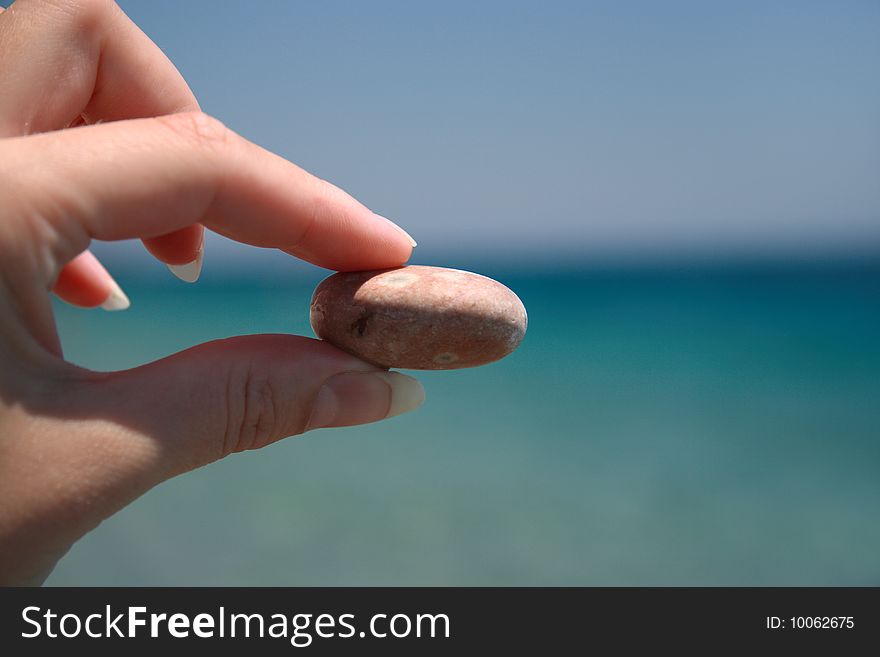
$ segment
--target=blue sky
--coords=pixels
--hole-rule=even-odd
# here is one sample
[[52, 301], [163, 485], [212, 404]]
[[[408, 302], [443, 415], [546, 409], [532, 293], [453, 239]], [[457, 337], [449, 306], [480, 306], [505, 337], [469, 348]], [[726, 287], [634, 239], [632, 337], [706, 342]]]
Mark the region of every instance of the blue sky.
[[[419, 242], [418, 257], [438, 264], [467, 254], [496, 259], [589, 261], [779, 255], [846, 255], [880, 248], [880, 2], [333, 2], [264, 1], [245, 3], [142, 0], [121, 2], [123, 8], [177, 64], [206, 109], [245, 136], [345, 188], [370, 207], [402, 224]], [[210, 251], [234, 260], [258, 254], [214, 239]]]

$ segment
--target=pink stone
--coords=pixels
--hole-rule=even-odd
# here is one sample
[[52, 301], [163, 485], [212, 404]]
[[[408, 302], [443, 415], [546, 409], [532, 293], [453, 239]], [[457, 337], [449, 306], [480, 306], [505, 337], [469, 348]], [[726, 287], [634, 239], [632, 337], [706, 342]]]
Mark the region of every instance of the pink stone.
[[495, 361], [511, 353], [523, 339], [527, 326], [527, 314], [519, 298], [509, 289], [495, 280], [473, 273], [447, 268], [414, 265], [381, 271], [337, 273], [322, 281], [314, 291], [310, 312], [311, 325], [317, 336], [371, 363], [387, 368], [442, 370], [474, 367]]

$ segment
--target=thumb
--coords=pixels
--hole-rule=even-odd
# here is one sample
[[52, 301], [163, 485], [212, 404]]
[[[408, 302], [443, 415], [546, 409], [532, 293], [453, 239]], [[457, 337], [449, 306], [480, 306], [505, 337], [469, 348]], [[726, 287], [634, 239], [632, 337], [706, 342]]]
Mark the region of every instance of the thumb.
[[374, 367], [322, 341], [297, 336], [277, 335], [255, 335], [210, 342], [133, 370], [111, 374], [100, 384], [102, 405], [107, 418], [134, 431], [154, 453], [152, 460], [160, 480], [214, 461], [236, 452], [260, 448], [284, 437], [319, 428], [348, 426], [373, 422], [413, 410], [424, 402], [424, 389], [414, 378]]
[[416, 379], [369, 365], [325, 342], [297, 336], [259, 335], [210, 342], [133, 370], [103, 374], [71, 369], [50, 381], [25, 387], [44, 391], [33, 399], [13, 406], [6, 418], [4, 441], [0, 441], [0, 499], [5, 507], [0, 522], [0, 583], [41, 582], [70, 545], [114, 513], [162, 481], [235, 452], [262, 447], [281, 438], [313, 429], [369, 423], [415, 409], [424, 401], [424, 391]]

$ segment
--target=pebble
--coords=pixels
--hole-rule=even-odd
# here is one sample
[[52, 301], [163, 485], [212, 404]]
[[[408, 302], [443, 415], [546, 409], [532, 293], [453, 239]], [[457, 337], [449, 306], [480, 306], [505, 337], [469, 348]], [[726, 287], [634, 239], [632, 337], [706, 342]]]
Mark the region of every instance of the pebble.
[[527, 326], [527, 314], [522, 302], [512, 291], [497, 281], [471, 272], [430, 266], [412, 265], [388, 270], [337, 273], [320, 282], [313, 295], [310, 310], [311, 325], [317, 336], [366, 361], [385, 368], [443, 370], [473, 367], [488, 364], [510, 354], [522, 342]]

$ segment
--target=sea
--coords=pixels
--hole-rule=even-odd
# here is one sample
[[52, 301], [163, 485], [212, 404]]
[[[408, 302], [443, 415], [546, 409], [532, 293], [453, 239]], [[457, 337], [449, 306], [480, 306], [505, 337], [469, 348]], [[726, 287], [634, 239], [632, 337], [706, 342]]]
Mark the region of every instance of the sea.
[[[521, 297], [529, 313], [528, 333], [518, 351], [498, 363], [470, 370], [413, 373], [426, 385], [427, 404], [413, 413], [369, 426], [322, 430], [224, 460], [161, 484], [77, 543], [48, 578], [47, 585], [318, 585], [544, 585], [631, 586], [644, 585], [880, 585], [880, 261], [853, 263], [774, 263], [581, 269], [495, 265], [481, 272], [501, 280]], [[97, 371], [129, 368], [211, 339], [264, 332], [312, 335], [307, 312], [312, 288], [327, 272], [316, 269], [287, 277], [247, 271], [231, 278], [205, 276], [196, 286], [180, 283], [167, 274], [119, 278], [134, 304], [119, 314], [56, 305], [56, 317], [67, 358]]]

